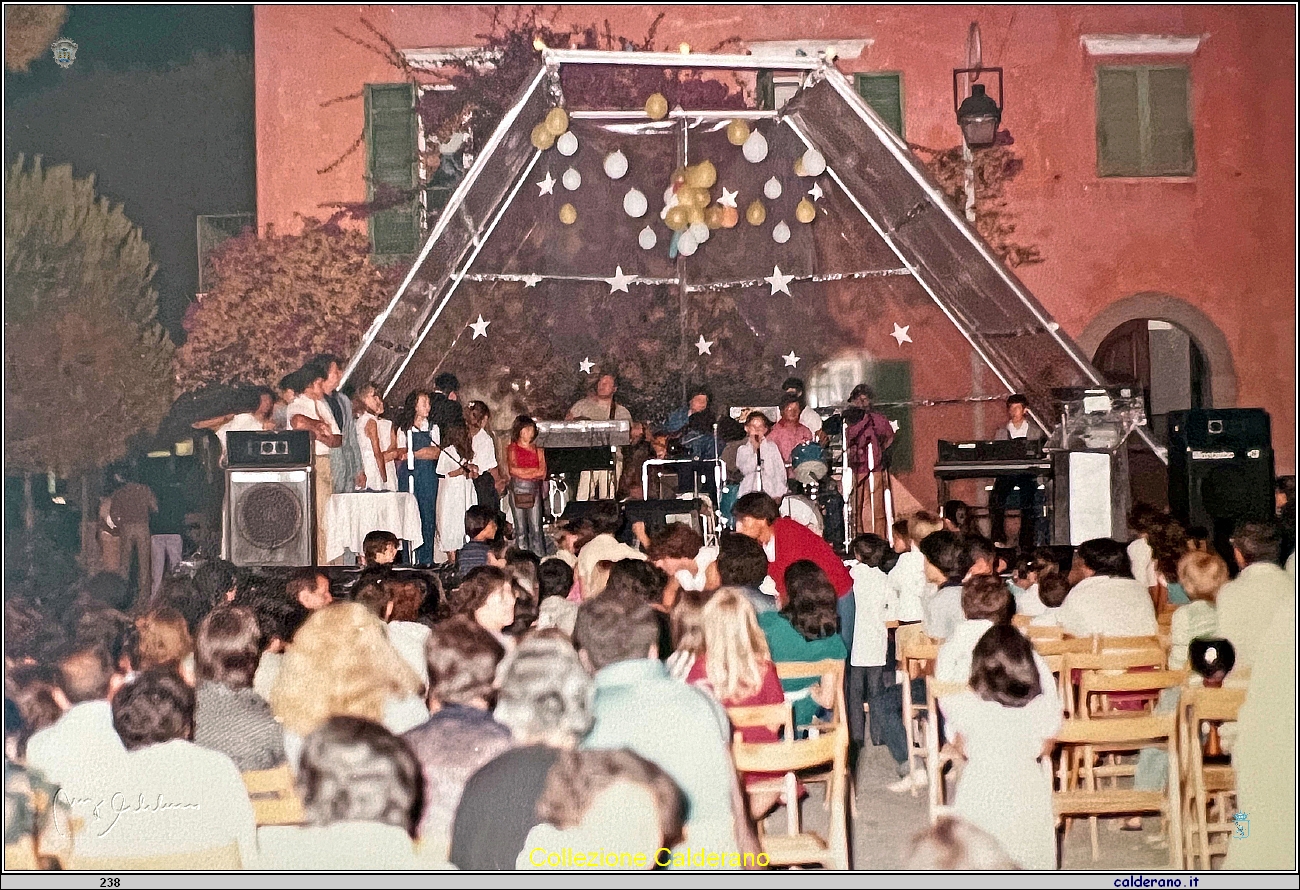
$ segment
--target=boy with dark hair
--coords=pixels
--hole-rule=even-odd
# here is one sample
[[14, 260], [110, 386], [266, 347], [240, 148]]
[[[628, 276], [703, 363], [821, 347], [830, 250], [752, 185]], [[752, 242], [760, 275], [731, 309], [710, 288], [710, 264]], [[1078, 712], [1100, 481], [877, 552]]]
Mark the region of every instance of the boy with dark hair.
[[393, 533], [382, 530], [376, 530], [367, 534], [363, 541], [363, 564], [367, 567], [372, 567], [378, 565], [391, 565], [395, 562], [398, 550], [398, 539]]
[[[863, 534], [854, 539], [849, 548], [855, 559], [849, 565], [855, 603], [855, 620], [845, 681], [845, 692], [850, 732], [850, 752], [851, 768], [856, 765], [857, 756], [865, 742], [866, 728], [863, 703], [877, 698], [892, 681], [894, 661], [890, 652], [888, 623], [894, 620], [898, 604], [898, 593], [885, 571], [885, 563], [891, 554], [889, 543], [882, 537], [872, 534]], [[879, 745], [882, 737], [880, 725], [872, 724], [872, 742]]]
[[541, 629], [553, 627], [561, 630], [567, 635], [572, 636], [577, 616], [578, 604], [566, 599], [574, 583], [574, 572], [568, 564], [557, 558], [550, 558], [542, 562], [538, 568], [538, 586], [539, 610], [536, 628]]
[[489, 556], [497, 531], [496, 511], [487, 505], [475, 505], [466, 510], [465, 521], [466, 533], [470, 540], [458, 551], [456, 562], [458, 577], [463, 578], [473, 569], [489, 564]]

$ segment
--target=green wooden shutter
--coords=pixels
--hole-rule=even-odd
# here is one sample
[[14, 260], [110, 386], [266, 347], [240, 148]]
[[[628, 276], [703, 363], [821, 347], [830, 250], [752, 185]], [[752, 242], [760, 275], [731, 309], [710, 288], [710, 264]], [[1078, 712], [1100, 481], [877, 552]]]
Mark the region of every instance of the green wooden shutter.
[[[368, 168], [368, 199], [373, 200], [380, 189], [385, 186], [404, 191], [414, 190], [417, 178], [417, 134], [413, 84], [368, 84], [365, 88], [366, 139]], [[419, 220], [416, 198], [412, 197], [409, 203], [371, 214], [369, 221], [372, 250], [376, 255], [404, 255], [414, 253], [418, 246]]]
[[1194, 171], [1193, 135], [1190, 117], [1189, 70], [1185, 67], [1147, 68], [1147, 107], [1149, 119], [1149, 150], [1145, 165], [1148, 175], [1191, 175]]
[[1098, 176], [1141, 176], [1141, 128], [1138, 98], [1138, 71], [1130, 68], [1103, 68], [1097, 68], [1097, 142]]
[[903, 137], [903, 122], [901, 73], [875, 73], [857, 74], [855, 79], [857, 90], [870, 107], [884, 120], [897, 135]]
[[874, 403], [881, 405], [880, 411], [892, 421], [898, 422], [899, 426], [889, 453], [891, 469], [896, 472], [905, 472], [913, 469], [913, 444], [912, 407], [892, 407], [885, 403], [910, 402], [912, 398], [912, 381], [911, 362], [904, 360], [891, 361], [879, 361], [872, 363], [870, 371], [870, 383], [875, 393]]
[[775, 110], [775, 84], [772, 70], [762, 70], [757, 71], [757, 97], [758, 107], [762, 110]]

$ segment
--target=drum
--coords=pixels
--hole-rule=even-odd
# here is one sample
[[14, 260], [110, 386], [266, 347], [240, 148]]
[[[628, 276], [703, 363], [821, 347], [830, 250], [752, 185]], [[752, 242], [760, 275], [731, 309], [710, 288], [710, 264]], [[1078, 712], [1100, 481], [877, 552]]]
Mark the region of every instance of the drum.
[[817, 482], [825, 478], [829, 471], [826, 454], [823, 448], [815, 442], [806, 442], [795, 447], [791, 453], [791, 461], [795, 478], [802, 484], [815, 486]]

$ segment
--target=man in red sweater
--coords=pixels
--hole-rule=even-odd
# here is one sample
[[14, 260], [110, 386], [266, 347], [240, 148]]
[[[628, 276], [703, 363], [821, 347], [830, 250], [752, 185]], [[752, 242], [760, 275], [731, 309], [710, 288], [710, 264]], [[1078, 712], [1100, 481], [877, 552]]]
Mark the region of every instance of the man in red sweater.
[[810, 529], [790, 518], [780, 516], [778, 503], [766, 493], [755, 492], [739, 498], [732, 510], [737, 531], [759, 542], [764, 548], [769, 560], [768, 573], [775, 583], [779, 600], [783, 601], [786, 593], [785, 572], [790, 565], [799, 560], [811, 560], [823, 570], [842, 601], [852, 590], [853, 583], [847, 567], [826, 542]]

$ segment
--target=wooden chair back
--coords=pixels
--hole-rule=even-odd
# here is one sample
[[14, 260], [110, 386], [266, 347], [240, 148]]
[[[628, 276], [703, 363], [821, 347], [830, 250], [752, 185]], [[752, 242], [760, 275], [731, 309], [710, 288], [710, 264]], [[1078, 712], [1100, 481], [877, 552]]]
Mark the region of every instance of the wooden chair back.
[[834, 704], [832, 709], [833, 715], [830, 723], [844, 723], [847, 719], [844, 697], [844, 681], [845, 661], [835, 659], [825, 659], [817, 662], [777, 662], [775, 666], [779, 679], [784, 680], [815, 678], [819, 680], [829, 675], [833, 678]]
[[302, 804], [294, 786], [293, 776], [287, 763], [267, 770], [247, 771], [241, 774], [253, 807], [256, 825], [298, 825], [306, 821]]
[[770, 729], [788, 739], [793, 738], [793, 710], [789, 701], [775, 704], [728, 707], [726, 710], [733, 728], [738, 733], [740, 729], [759, 727]]
[[1092, 652], [1092, 642], [1090, 638], [1066, 638], [1062, 637], [1048, 638], [1039, 638], [1029, 637], [1036, 652], [1042, 657], [1089, 653]]
[[1050, 642], [1063, 640], [1064, 636], [1064, 630], [1058, 626], [1046, 626], [1028, 625], [1022, 629], [1025, 636], [1033, 642]]
[[1167, 651], [1167, 644], [1163, 644], [1159, 634], [1147, 636], [1112, 636], [1096, 635], [1090, 638], [1093, 644], [1092, 651], [1099, 653], [1106, 652], [1163, 648]]
[[1184, 689], [1179, 704], [1179, 748], [1180, 772], [1183, 792], [1182, 809], [1184, 840], [1185, 868], [1210, 870], [1213, 856], [1226, 854], [1228, 839], [1236, 827], [1231, 818], [1236, 809], [1236, 774], [1232, 766], [1225, 764], [1206, 764], [1203, 759], [1201, 728], [1203, 721], [1234, 722], [1245, 699], [1245, 689], [1189, 687]]
[[1012, 621], [1013, 626], [1023, 631], [1029, 627], [1032, 620], [1032, 616], [1018, 613], [1013, 616]]
[[[957, 761], [958, 757], [955, 749], [940, 738], [936, 721], [932, 720], [926, 732], [926, 764], [928, 775], [928, 795], [930, 820], [932, 825], [936, 823], [946, 804], [945, 772], [947, 767]], [[928, 713], [932, 715], [942, 713], [942, 700], [971, 690], [967, 683], [948, 683], [937, 681], [931, 676], [926, 676], [926, 703]]]
[[1113, 710], [1109, 707], [1109, 695], [1117, 693], [1142, 693], [1148, 707], [1152, 707], [1161, 690], [1184, 686], [1188, 675], [1186, 671], [1161, 670], [1151, 671], [1135, 671], [1116, 674], [1093, 670], [1083, 671], [1079, 683], [1079, 701], [1082, 711], [1077, 715], [1083, 718], [1120, 716], [1131, 717], [1134, 712]]
[[1076, 704], [1080, 699], [1075, 692], [1076, 683], [1084, 671], [1108, 671], [1117, 673], [1139, 668], [1164, 669], [1167, 659], [1166, 652], [1157, 648], [1106, 652], [1070, 653], [1065, 655], [1061, 675], [1061, 685], [1066, 713], [1072, 716], [1079, 716]]

